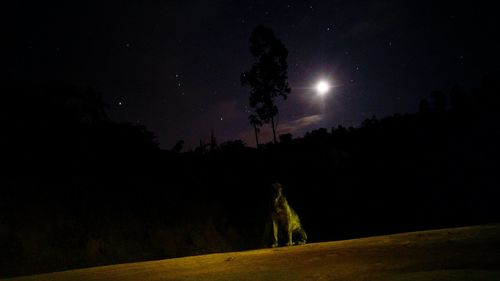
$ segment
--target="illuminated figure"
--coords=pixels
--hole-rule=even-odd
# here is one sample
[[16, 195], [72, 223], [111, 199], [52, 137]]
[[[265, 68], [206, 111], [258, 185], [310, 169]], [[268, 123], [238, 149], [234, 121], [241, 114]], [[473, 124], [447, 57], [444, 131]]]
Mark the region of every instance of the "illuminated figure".
[[296, 212], [291, 208], [282, 192], [282, 187], [280, 183], [273, 183], [272, 188], [273, 200], [271, 218], [272, 216], [273, 234], [273, 242], [272, 247], [278, 247], [278, 229], [285, 232], [285, 237], [288, 246], [294, 245], [293, 244], [292, 238], [295, 233], [296, 234], [301, 237], [297, 244], [305, 244], [307, 239], [306, 231], [302, 228], [300, 220]]

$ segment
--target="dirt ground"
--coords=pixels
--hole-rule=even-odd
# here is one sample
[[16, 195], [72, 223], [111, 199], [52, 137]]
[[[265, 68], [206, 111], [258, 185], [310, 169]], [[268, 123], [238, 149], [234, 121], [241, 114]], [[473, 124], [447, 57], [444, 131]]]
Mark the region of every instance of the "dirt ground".
[[164, 280], [322, 280], [368, 280], [372, 281], [381, 280], [395, 281], [400, 280], [418, 281], [427, 280], [500, 280], [500, 225], [496, 224], [406, 233], [341, 241], [318, 243], [297, 246], [239, 252], [223, 253], [163, 260], [98, 267], [22, 277], [3, 280], [72, 280], [76, 281], [83, 280], [149, 281]]

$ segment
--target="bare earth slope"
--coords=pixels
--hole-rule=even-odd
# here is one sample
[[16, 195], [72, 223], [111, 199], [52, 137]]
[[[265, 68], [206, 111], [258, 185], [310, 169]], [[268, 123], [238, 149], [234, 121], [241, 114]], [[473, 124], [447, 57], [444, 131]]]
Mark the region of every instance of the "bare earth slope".
[[239, 252], [214, 254], [155, 261], [115, 265], [23, 277], [6, 280], [107, 280], [134, 281], [157, 280], [330, 280], [393, 280], [500, 280], [500, 225], [477, 226], [426, 231], [332, 242], [307, 244], [302, 246], [286, 247]]

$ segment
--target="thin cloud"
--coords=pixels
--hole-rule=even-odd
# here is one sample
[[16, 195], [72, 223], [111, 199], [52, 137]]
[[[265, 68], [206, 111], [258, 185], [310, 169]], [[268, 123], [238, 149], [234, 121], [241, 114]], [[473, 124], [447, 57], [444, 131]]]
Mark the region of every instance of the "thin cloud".
[[281, 125], [278, 129], [279, 134], [284, 134], [289, 133], [294, 134], [303, 133], [303, 131], [309, 128], [313, 125], [316, 124], [322, 120], [322, 119], [321, 115], [317, 114], [316, 115], [312, 115], [303, 117], [295, 120], [290, 121]]
[[[322, 119], [322, 116], [318, 114], [301, 117], [297, 119], [282, 123], [278, 124], [277, 136], [290, 133], [295, 136], [299, 136], [303, 135], [306, 131], [314, 129]], [[272, 129], [270, 125], [266, 124], [259, 133], [259, 139], [260, 143], [265, 143], [271, 141], [273, 137], [272, 133]], [[255, 135], [253, 130], [246, 130], [240, 134], [240, 138], [249, 145], [254, 146], [255, 144]]]

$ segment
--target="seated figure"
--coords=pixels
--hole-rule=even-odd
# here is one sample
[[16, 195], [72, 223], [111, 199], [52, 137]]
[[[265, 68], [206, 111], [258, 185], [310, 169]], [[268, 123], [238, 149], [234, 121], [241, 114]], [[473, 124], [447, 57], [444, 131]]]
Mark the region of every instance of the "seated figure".
[[278, 247], [278, 231], [284, 231], [284, 236], [286, 240], [286, 245], [290, 246], [294, 244], [292, 239], [294, 235], [300, 237], [296, 244], [305, 244], [307, 240], [307, 235], [304, 229], [302, 228], [300, 220], [297, 214], [288, 203], [282, 191], [282, 186], [279, 182], [272, 184], [272, 209], [271, 214], [273, 229], [273, 242], [272, 247]]

